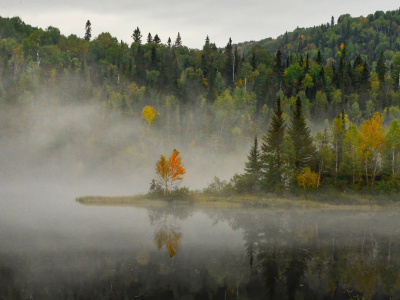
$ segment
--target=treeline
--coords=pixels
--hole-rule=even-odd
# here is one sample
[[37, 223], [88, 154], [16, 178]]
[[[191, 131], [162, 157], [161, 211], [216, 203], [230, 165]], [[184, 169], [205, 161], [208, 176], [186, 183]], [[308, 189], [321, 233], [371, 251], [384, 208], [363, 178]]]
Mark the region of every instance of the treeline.
[[[241, 55], [230, 39], [224, 48], [219, 48], [207, 38], [201, 50], [185, 48], [179, 33], [173, 41], [169, 38], [164, 43], [158, 35], [149, 33], [145, 39], [139, 28], [134, 29], [131, 43], [119, 41], [108, 33], [103, 33], [92, 40], [90, 20], [86, 23], [85, 38], [80, 38], [75, 35], [63, 36], [57, 28], [51, 26], [44, 30], [24, 24], [19, 18], [0, 18], [0, 98], [2, 103], [33, 103], [44, 94], [65, 100], [81, 102], [91, 99], [104, 103], [111, 109], [120, 111], [129, 116], [139, 116], [144, 106], [153, 106], [159, 114], [155, 126], [172, 128], [185, 127], [190, 133], [187, 138], [194, 135], [218, 137], [222, 135], [228, 140], [252, 136], [267, 129], [277, 94], [281, 98], [283, 111], [288, 117], [294, 109], [297, 96], [301, 98], [305, 117], [313, 122], [331, 120], [344, 109], [353, 123], [360, 124], [372, 113], [400, 103], [399, 85], [400, 57], [397, 40], [400, 16], [398, 10], [385, 13], [377, 13], [365, 19], [342, 16], [336, 25], [324, 25], [328, 32], [339, 32], [347, 38], [339, 37], [328, 43], [321, 36], [318, 44], [304, 52], [284, 44], [273, 53], [257, 44], [245, 55]], [[351, 43], [351, 39], [362, 38], [356, 26], [359, 22], [362, 30], [372, 31], [385, 39], [379, 42], [385, 45], [372, 50], [374, 55], [365, 54]], [[297, 35], [296, 31], [286, 35]], [[386, 25], [377, 26], [379, 22]], [[345, 30], [349, 25], [351, 30]], [[371, 40], [369, 34], [366, 39]], [[332, 53], [327, 52], [328, 47]]]
[[[254, 140], [254, 144], [250, 151], [244, 174], [234, 176], [229, 184], [224, 185], [224, 189], [241, 193], [264, 192], [281, 192], [285, 190], [294, 190], [299, 188], [309, 190], [330, 187], [355, 190], [368, 189], [376, 189], [386, 191], [398, 191], [400, 187], [399, 175], [400, 169], [400, 126], [397, 120], [392, 118], [386, 109], [383, 115], [377, 112], [359, 126], [349, 120], [348, 116], [344, 111], [337, 116], [331, 124], [312, 138], [304, 117], [300, 97], [296, 102], [296, 108], [290, 121], [283, 118], [280, 99], [278, 98], [275, 111], [268, 132], [262, 139], [261, 147], [259, 147], [257, 136]], [[384, 126], [384, 117], [389, 127]]]
[[[396, 48], [400, 14], [397, 10], [383, 14], [379, 12], [361, 26], [362, 30], [370, 31], [372, 24], [378, 24], [376, 20], [391, 20], [389, 27], [376, 27], [379, 37], [384, 36], [393, 40], [386, 48], [373, 48], [374, 56], [358, 52], [349, 41], [362, 34], [354, 29], [347, 32], [347, 39], [339, 38], [333, 42], [321, 44], [312, 51], [302, 52], [289, 47], [282, 47], [273, 53], [257, 44], [243, 56], [230, 39], [224, 48], [219, 48], [207, 38], [201, 50], [185, 48], [179, 32], [175, 38], [163, 40], [156, 34], [142, 34], [138, 26], [133, 30], [131, 43], [119, 41], [108, 33], [103, 33], [92, 40], [90, 20], [86, 24], [83, 38], [73, 35], [66, 37], [56, 28], [50, 26], [45, 30], [27, 25], [19, 18], [0, 18], [0, 103], [33, 107], [40, 101], [56, 99], [69, 103], [81, 104], [89, 101], [101, 103], [108, 109], [120, 112], [127, 118], [142, 118], [143, 109], [148, 105], [154, 109], [154, 119], [148, 126], [162, 130], [158, 143], [174, 148], [176, 144], [202, 146], [211, 151], [227, 153], [238, 146], [243, 147], [257, 134], [262, 135], [268, 130], [277, 97], [281, 99], [282, 119], [288, 121], [297, 109], [296, 102], [300, 98], [302, 117], [314, 135], [321, 124], [327, 128], [326, 139], [329, 140], [331, 123], [344, 110], [350, 123], [359, 126], [368, 120], [377, 111], [386, 115], [386, 120], [400, 117], [399, 105], [400, 101], [399, 85], [400, 55]], [[337, 149], [334, 180], [323, 170], [319, 176], [320, 185], [329, 180], [338, 185], [342, 182], [351, 182], [342, 178], [341, 167], [345, 160]], [[341, 17], [337, 24], [331, 24], [326, 32], [343, 32], [344, 23], [353, 28], [357, 22], [364, 22], [362, 18]], [[384, 178], [382, 170], [373, 180], [366, 175], [363, 184], [379, 181]], [[21, 123], [20, 130], [30, 130], [24, 119]], [[310, 166], [310, 170], [319, 173], [315, 164]], [[145, 128], [142, 135], [147, 136], [149, 131]], [[329, 171], [329, 164], [325, 163], [324, 170]], [[296, 166], [298, 172], [304, 166]], [[327, 46], [333, 53], [327, 53]]]

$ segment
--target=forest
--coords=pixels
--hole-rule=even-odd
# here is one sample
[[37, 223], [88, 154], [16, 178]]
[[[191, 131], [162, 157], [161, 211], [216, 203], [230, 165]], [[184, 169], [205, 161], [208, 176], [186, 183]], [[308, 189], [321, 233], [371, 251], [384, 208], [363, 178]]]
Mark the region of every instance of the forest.
[[[0, 109], [6, 112], [18, 106], [29, 109], [52, 103], [100, 104], [105, 114], [118, 113], [123, 120], [139, 120], [141, 137], [158, 134], [156, 141], [130, 144], [124, 141], [115, 143], [122, 153], [141, 158], [150, 146], [156, 148], [160, 145], [173, 149], [180, 145], [201, 148], [204, 152], [228, 154], [237, 150], [249, 154], [243, 175], [236, 174], [228, 183], [224, 182], [216, 189], [227, 189], [241, 193], [303, 189], [310, 190], [334, 187], [341, 190], [397, 191], [400, 186], [400, 91], [400, 10], [386, 12], [378, 11], [365, 17], [340, 16], [335, 23], [334, 17], [325, 24], [311, 28], [299, 28], [273, 39], [236, 44], [229, 38], [225, 47], [218, 47], [206, 36], [203, 49], [190, 49], [183, 44], [184, 40], [178, 32], [176, 38], [161, 38], [155, 33], [142, 33], [139, 27], [132, 28], [132, 41], [119, 41], [107, 32], [92, 38], [90, 21], [82, 25], [82, 38], [75, 35], [65, 36], [56, 27], [38, 28], [26, 24], [18, 17], [0, 19]], [[20, 114], [17, 126], [13, 125], [14, 132], [22, 133], [30, 129], [29, 119]], [[73, 155], [89, 156], [101, 142], [94, 138], [86, 141], [86, 153]], [[9, 134], [10, 126], [2, 124], [0, 131], [1, 136]]]

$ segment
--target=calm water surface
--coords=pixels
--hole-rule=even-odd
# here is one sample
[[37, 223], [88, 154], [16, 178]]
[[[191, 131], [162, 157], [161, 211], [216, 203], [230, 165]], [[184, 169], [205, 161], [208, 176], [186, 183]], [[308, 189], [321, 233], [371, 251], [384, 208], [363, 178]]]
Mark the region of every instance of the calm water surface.
[[369, 212], [318, 211], [263, 209], [198, 209], [187, 206], [171, 206], [147, 208], [131, 207], [85, 206], [75, 202], [73, 192], [53, 191], [34, 194], [3, 192], [0, 204], [0, 299], [363, 299], [400, 299], [400, 213], [387, 211]]

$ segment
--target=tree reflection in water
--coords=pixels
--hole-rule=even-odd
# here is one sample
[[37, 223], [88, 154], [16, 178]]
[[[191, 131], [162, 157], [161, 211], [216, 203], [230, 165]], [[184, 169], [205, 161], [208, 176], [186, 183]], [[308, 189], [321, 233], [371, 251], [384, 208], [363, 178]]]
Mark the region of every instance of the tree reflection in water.
[[151, 224], [156, 226], [156, 230], [154, 233], [154, 241], [159, 251], [165, 246], [168, 252], [170, 257], [173, 257], [176, 253], [179, 247], [180, 242], [182, 237], [182, 233], [180, 230], [180, 226], [176, 225], [176, 220], [174, 216], [169, 213], [164, 211], [164, 212], [157, 214], [153, 215], [151, 219]]
[[[139, 224], [148, 227], [150, 233], [148, 246], [142, 245], [143, 239], [119, 248], [64, 252], [60, 249], [53, 253], [32, 253], [31, 257], [22, 258], [13, 253], [0, 253], [0, 299], [64, 299], [400, 299], [400, 213], [376, 212], [323, 212], [272, 210], [220, 209], [197, 210], [188, 206], [170, 207], [148, 208], [149, 224]], [[223, 234], [235, 231], [244, 239], [234, 248], [230, 239], [209, 242], [214, 236], [212, 232], [219, 222], [223, 224]], [[192, 213], [197, 215], [197, 224], [204, 225], [202, 240], [196, 242], [197, 234], [188, 230], [192, 223]], [[187, 233], [184, 246], [182, 246], [183, 236]]]

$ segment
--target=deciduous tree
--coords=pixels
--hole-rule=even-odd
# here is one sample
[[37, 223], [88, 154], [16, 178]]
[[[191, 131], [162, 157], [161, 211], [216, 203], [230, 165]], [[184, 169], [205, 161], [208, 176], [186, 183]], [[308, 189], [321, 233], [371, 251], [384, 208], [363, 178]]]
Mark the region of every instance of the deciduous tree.
[[156, 113], [155, 109], [151, 106], [145, 106], [142, 111], [142, 117], [146, 120], [149, 125], [151, 125], [156, 115]]
[[383, 136], [384, 130], [382, 123], [382, 119], [379, 111], [369, 120], [367, 120], [361, 125], [359, 134], [360, 140], [360, 148], [364, 162], [365, 173], [367, 185], [369, 180], [369, 175], [371, 178], [371, 186], [373, 186], [375, 179], [377, 175], [381, 170], [382, 164], [382, 152], [384, 148], [385, 144], [384, 135]]
[[173, 187], [177, 185], [179, 182], [183, 180], [183, 175], [187, 172], [183, 167], [181, 160], [180, 154], [175, 148], [172, 153], [168, 159], [163, 155], [161, 155], [159, 160], [156, 163], [156, 168], [157, 182], [163, 187], [164, 195], [168, 195], [171, 191]]
[[386, 147], [389, 153], [390, 153], [390, 157], [392, 173], [392, 177], [394, 178], [396, 173], [396, 166], [400, 162], [396, 161], [396, 159], [398, 160], [400, 149], [400, 126], [397, 121], [398, 120], [393, 120], [390, 125], [389, 131], [387, 133], [385, 137], [385, 141]]

